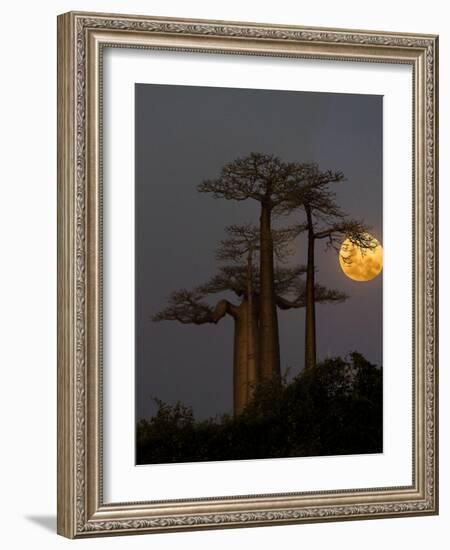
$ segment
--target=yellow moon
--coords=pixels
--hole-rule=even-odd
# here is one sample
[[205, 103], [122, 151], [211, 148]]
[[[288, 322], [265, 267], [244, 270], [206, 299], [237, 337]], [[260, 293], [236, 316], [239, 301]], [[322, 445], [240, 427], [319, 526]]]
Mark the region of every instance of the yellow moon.
[[355, 281], [370, 281], [379, 275], [382, 270], [383, 262], [383, 249], [380, 243], [373, 236], [369, 235], [372, 241], [376, 246], [373, 248], [363, 249], [349, 240], [351, 239], [345, 239], [342, 244], [340, 249], [339, 258], [340, 265], [346, 276]]

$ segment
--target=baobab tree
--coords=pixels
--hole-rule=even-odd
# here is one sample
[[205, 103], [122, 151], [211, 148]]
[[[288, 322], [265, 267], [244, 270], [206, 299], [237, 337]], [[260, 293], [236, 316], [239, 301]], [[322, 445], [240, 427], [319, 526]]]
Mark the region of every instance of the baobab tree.
[[[259, 300], [260, 286], [260, 273], [255, 273], [260, 253], [260, 232], [258, 227], [250, 223], [242, 225], [230, 225], [225, 230], [228, 237], [221, 241], [216, 257], [220, 261], [231, 262], [240, 269], [245, 265], [245, 281], [242, 279], [240, 292], [245, 295], [247, 302], [247, 313], [246, 317], [247, 327], [247, 382], [248, 400], [261, 374], [259, 336], [260, 314]], [[297, 234], [297, 227], [278, 229], [271, 229], [271, 235], [275, 259], [278, 264], [284, 263], [290, 254], [289, 245]], [[290, 285], [304, 272], [304, 268], [283, 269], [279, 265], [275, 266], [274, 286], [275, 298], [290, 290]], [[208, 287], [206, 292], [211, 293], [212, 287]], [[244, 283], [246, 285], [245, 292], [242, 292]], [[226, 290], [223, 286], [221, 290]], [[235, 291], [239, 289], [235, 287]]]
[[[260, 276], [258, 267], [260, 248], [259, 230], [257, 226], [248, 223], [241, 225], [232, 225], [225, 229], [227, 237], [220, 242], [216, 255], [219, 262], [228, 262], [228, 265], [222, 265], [217, 274], [204, 284], [190, 291], [183, 289], [175, 292], [170, 296], [168, 307], [152, 318], [157, 321], [166, 320], [176, 320], [182, 323], [192, 323], [196, 324], [217, 323], [226, 316], [230, 316], [234, 322], [234, 366], [233, 370], [234, 406], [235, 413], [239, 414], [251, 398], [253, 391], [261, 376], [259, 357], [259, 326], [260, 322], [259, 309]], [[275, 274], [275, 293], [287, 295], [296, 288], [295, 281], [306, 272], [304, 267], [288, 268], [277, 267]], [[288, 242], [295, 237], [295, 230], [291, 228], [272, 230], [275, 258], [286, 258]], [[205, 296], [232, 291], [239, 300], [237, 304], [227, 299], [220, 299], [213, 308], [204, 301]], [[291, 307], [299, 307], [294, 300]]]
[[272, 232], [272, 214], [275, 208], [279, 207], [285, 199], [286, 190], [301, 180], [303, 176], [302, 166], [297, 163], [284, 162], [274, 155], [252, 153], [248, 156], [236, 160], [224, 165], [218, 178], [204, 181], [198, 186], [198, 190], [203, 193], [210, 193], [213, 197], [239, 201], [254, 200], [260, 204], [259, 233], [259, 277], [260, 281], [259, 304], [259, 357], [261, 368], [261, 375], [266, 378], [280, 375], [280, 362], [278, 324], [275, 288], [274, 247]]
[[[216, 257], [219, 261], [230, 261], [235, 264], [245, 261], [245, 274], [244, 279], [239, 286], [235, 286], [236, 295], [245, 295], [246, 299], [242, 302], [246, 304], [246, 331], [246, 345], [240, 348], [246, 348], [247, 359], [243, 361], [234, 361], [235, 367], [237, 363], [245, 365], [242, 373], [235, 373], [242, 381], [243, 388], [238, 386], [235, 391], [244, 393], [246, 403], [250, 398], [252, 389], [258, 381], [259, 373], [258, 321], [258, 306], [255, 299], [255, 286], [254, 265], [255, 257], [259, 250], [259, 234], [256, 227], [252, 224], [228, 226], [225, 230], [229, 238], [221, 241]], [[208, 294], [212, 292], [212, 287], [207, 285], [204, 289]], [[228, 275], [233, 274], [228, 271]], [[243, 287], [245, 283], [245, 293]]]
[[289, 214], [300, 209], [304, 214], [305, 219], [299, 224], [299, 231], [307, 231], [306, 309], [305, 322], [305, 367], [310, 368], [316, 366], [316, 329], [315, 306], [317, 301], [315, 295], [316, 290], [315, 275], [315, 249], [317, 241], [325, 240], [327, 247], [339, 250], [340, 242], [347, 237], [352, 243], [360, 247], [362, 251], [374, 248], [376, 244], [368, 233], [368, 228], [362, 221], [351, 218], [341, 210], [336, 201], [336, 195], [330, 188], [331, 184], [344, 181], [343, 172], [321, 171], [316, 164], [311, 163], [303, 165], [305, 178], [300, 182], [290, 182], [290, 190], [285, 192], [284, 200], [277, 208], [278, 212]]
[[[156, 321], [171, 320], [183, 323], [194, 324], [218, 323], [227, 316], [232, 317], [234, 324], [233, 376], [233, 390], [234, 414], [240, 414], [252, 397], [254, 389], [261, 377], [261, 368], [258, 360], [260, 315], [259, 308], [260, 277], [258, 269], [255, 265], [259, 249], [259, 233], [256, 227], [247, 224], [243, 226], [230, 226], [227, 230], [228, 239], [222, 240], [216, 257], [222, 261], [231, 261], [233, 265], [224, 265], [204, 284], [190, 291], [183, 289], [172, 293], [167, 307], [152, 318]], [[276, 305], [283, 310], [305, 307], [305, 284], [301, 281], [306, 269], [302, 266], [288, 267], [277, 265], [275, 269], [274, 281]], [[286, 244], [292, 237], [292, 228], [283, 230], [273, 230], [273, 239], [276, 255], [284, 256]], [[318, 286], [316, 290], [316, 299], [321, 302], [337, 302], [347, 298], [344, 294]], [[207, 296], [231, 292], [238, 298], [237, 303], [229, 299], [221, 299], [213, 306], [206, 301]]]
[[[195, 324], [200, 325], [208, 323], [218, 324], [226, 316], [232, 317], [234, 324], [233, 369], [233, 397], [235, 414], [240, 414], [251, 397], [253, 389], [259, 380], [259, 371], [257, 358], [258, 344], [258, 294], [257, 271], [253, 273], [253, 282], [255, 289], [253, 296], [253, 307], [251, 307], [252, 299], [248, 299], [247, 265], [239, 266], [225, 266], [219, 269], [218, 273], [204, 284], [192, 290], [181, 289], [170, 294], [168, 306], [153, 317], [154, 321], [174, 320], [186, 324]], [[239, 298], [237, 302], [222, 297], [214, 306], [205, 301], [208, 295], [231, 291]], [[283, 274], [277, 273], [277, 280], [280, 276], [281, 287], [289, 287], [287, 280], [294, 279], [294, 274], [304, 273], [304, 269], [299, 270], [283, 270]], [[287, 307], [300, 307], [297, 300], [293, 300]], [[280, 296], [280, 301], [287, 299]], [[282, 279], [284, 274], [286, 280]]]

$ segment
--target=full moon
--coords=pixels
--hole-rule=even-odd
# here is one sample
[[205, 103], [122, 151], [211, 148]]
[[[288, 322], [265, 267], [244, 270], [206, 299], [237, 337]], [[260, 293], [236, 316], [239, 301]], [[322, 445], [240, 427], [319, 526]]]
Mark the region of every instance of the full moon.
[[383, 264], [383, 248], [376, 238], [369, 235], [372, 241], [376, 246], [373, 248], [363, 249], [356, 244], [352, 243], [350, 239], [345, 239], [342, 244], [340, 249], [339, 258], [340, 265], [346, 276], [353, 280], [363, 282], [372, 280], [380, 274]]

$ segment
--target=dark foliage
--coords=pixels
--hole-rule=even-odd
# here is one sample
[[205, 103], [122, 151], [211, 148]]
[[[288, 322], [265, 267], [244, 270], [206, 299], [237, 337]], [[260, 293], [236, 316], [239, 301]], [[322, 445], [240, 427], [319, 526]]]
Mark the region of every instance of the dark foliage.
[[242, 414], [234, 418], [227, 415], [201, 422], [195, 421], [192, 409], [179, 403], [171, 406], [158, 400], [158, 412], [150, 421], [142, 420], [137, 424], [137, 463], [142, 464], [316, 456], [373, 453], [382, 452], [382, 369], [370, 363], [359, 353], [354, 352], [344, 359], [340, 358], [327, 359], [312, 369], [306, 369], [290, 382], [285, 379], [264, 381], [255, 388], [254, 398], [247, 406]]

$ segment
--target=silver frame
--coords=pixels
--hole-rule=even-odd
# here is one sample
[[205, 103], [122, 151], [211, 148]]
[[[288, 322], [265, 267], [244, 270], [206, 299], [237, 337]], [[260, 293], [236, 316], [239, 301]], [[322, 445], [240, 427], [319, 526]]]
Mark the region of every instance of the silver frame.
[[[58, 533], [71, 538], [92, 536], [373, 518], [438, 514], [438, 465], [437, 250], [437, 190], [438, 36], [244, 23], [71, 12], [58, 16]], [[410, 64], [413, 69], [413, 260], [414, 265], [413, 380], [413, 482], [411, 486], [304, 493], [292, 493], [163, 501], [144, 502], [104, 504], [102, 494], [102, 116], [102, 53], [104, 47], [125, 47], [236, 54]]]

